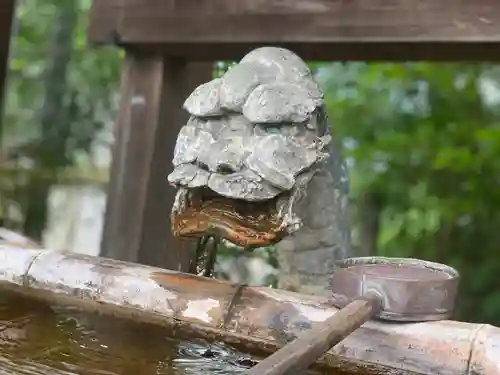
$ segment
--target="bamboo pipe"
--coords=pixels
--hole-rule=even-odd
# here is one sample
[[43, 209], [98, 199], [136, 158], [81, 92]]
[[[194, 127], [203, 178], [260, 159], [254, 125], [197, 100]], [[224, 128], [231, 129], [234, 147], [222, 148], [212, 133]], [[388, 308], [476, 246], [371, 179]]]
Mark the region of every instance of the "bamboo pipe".
[[[322, 298], [262, 287], [247, 287], [211, 279], [130, 263], [95, 257], [35, 248], [10, 242], [0, 242], [0, 289], [12, 291], [53, 304], [74, 306], [86, 311], [122, 317], [137, 321], [170, 327], [190, 335], [233, 344], [251, 351], [270, 354], [288, 342], [332, 316], [337, 310]], [[384, 323], [372, 321], [365, 324], [323, 356], [320, 364], [341, 372], [370, 374], [489, 375], [500, 375], [500, 329], [489, 325], [446, 321], [411, 324]]]

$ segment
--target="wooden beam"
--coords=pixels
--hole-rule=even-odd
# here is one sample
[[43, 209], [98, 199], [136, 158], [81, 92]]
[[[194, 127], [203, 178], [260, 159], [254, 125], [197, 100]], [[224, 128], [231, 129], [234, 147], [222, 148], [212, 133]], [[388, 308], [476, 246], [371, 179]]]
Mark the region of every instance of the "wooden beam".
[[[11, 31], [13, 22], [15, 5], [15, 0], [3, 0], [0, 4], [0, 108], [2, 107], [4, 98], [5, 84], [8, 67], [9, 54], [11, 37]], [[0, 116], [2, 111], [0, 109]]]
[[211, 79], [212, 75], [212, 63], [189, 63], [185, 60], [168, 58], [157, 56], [144, 56], [128, 53], [123, 69], [120, 110], [116, 127], [116, 135], [101, 248], [101, 256], [184, 271], [188, 271], [193, 252], [192, 241], [179, 241], [172, 236], [170, 226], [170, 214], [176, 190], [168, 185], [166, 177], [171, 170], [171, 161], [178, 131], [187, 119], [187, 114], [182, 109], [182, 104], [185, 99], [196, 86]]
[[407, 60], [411, 59], [448, 60], [500, 60], [500, 2], [496, 0], [290, 0], [247, 0], [243, 1], [225, 0], [95, 0], [89, 31], [90, 41], [97, 43], [108, 43], [112, 40], [119, 44], [135, 48], [160, 50], [174, 56], [187, 56], [199, 60], [238, 59], [246, 52], [259, 45], [280, 45], [292, 49], [307, 60]]

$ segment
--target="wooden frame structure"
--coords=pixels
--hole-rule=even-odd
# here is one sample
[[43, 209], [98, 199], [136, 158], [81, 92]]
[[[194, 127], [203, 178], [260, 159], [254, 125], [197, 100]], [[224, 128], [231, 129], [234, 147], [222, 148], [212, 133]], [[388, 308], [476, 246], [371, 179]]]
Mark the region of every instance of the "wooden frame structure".
[[112, 40], [127, 48], [139, 49], [196, 60], [227, 60], [240, 58], [251, 49], [267, 44], [284, 46], [291, 49], [306, 60], [478, 60], [500, 59], [500, 54], [493, 51], [500, 40], [500, 4], [495, 0], [265, 0], [102, 0], [94, 2], [89, 37], [92, 42], [104, 43]]
[[421, 60], [449, 61], [458, 60], [500, 60], [500, 2], [494, 0], [247, 0], [94, 0], [88, 35], [91, 42], [97, 44], [114, 44], [125, 49], [127, 56], [123, 73], [123, 90], [102, 246], [102, 255], [186, 271], [192, 258], [189, 244], [181, 245], [170, 234], [169, 215], [174, 193], [167, 185], [165, 178], [171, 167], [170, 160], [177, 132], [185, 122], [186, 114], [180, 109], [182, 102], [193, 87], [210, 79], [212, 62], [219, 60], [237, 60], [253, 48], [264, 45], [278, 45], [290, 48], [306, 60], [390, 60], [394, 61]]
[[[95, 44], [113, 44], [126, 50], [126, 57], [123, 69], [121, 105], [116, 127], [116, 138], [102, 244], [101, 255], [114, 258], [187, 271], [192, 257], [189, 242], [181, 243], [170, 236], [169, 216], [175, 191], [167, 185], [165, 177], [171, 169], [170, 161], [178, 130], [185, 122], [187, 116], [181, 108], [182, 102], [195, 86], [212, 78], [212, 62], [219, 60], [236, 60], [255, 47], [265, 45], [279, 45], [293, 50], [306, 60], [365, 60], [396, 61], [419, 60], [449, 61], [468, 60], [500, 60], [500, 2], [495, 0], [236, 0], [94, 0], [88, 33], [89, 41]], [[0, 85], [6, 59], [5, 30], [12, 14], [13, 0], [5, 0], [0, 7]]]

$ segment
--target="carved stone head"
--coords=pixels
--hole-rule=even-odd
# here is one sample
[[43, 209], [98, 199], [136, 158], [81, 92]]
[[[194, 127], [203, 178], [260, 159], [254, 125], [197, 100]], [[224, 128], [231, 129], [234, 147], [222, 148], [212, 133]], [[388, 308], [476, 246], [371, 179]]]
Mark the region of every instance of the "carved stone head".
[[272, 244], [299, 229], [302, 223], [301, 215], [294, 208], [312, 177], [328, 157], [329, 131], [324, 110], [323, 94], [314, 80], [308, 67], [296, 54], [284, 48], [264, 47], [252, 51], [223, 75], [196, 88], [183, 104], [191, 116], [187, 124], [180, 129], [173, 158], [174, 170], [168, 177], [168, 181], [179, 189], [172, 212], [172, 229], [175, 235], [182, 236], [218, 235], [244, 247], [254, 247]]

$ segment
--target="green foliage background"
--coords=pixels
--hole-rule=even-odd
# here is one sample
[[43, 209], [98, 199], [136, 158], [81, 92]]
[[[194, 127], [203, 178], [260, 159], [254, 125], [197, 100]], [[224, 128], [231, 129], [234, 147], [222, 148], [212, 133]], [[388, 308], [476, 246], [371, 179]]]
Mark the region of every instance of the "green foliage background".
[[[457, 318], [500, 325], [500, 214], [500, 114], [499, 67], [487, 64], [442, 64], [420, 63], [389, 64], [341, 63], [310, 63], [324, 89], [335, 135], [341, 139], [350, 168], [353, 209], [353, 230], [356, 252], [364, 253], [415, 257], [447, 263], [458, 268], [463, 275]], [[36, 163], [48, 150], [39, 151], [46, 135], [40, 129], [40, 114], [44, 105], [46, 86], [52, 84], [43, 75], [50, 63], [52, 26], [58, 17], [66, 17], [61, 11], [64, 0], [24, 1], [20, 6], [18, 32], [14, 40], [10, 65], [9, 86], [3, 122], [2, 150], [16, 150], [15, 172], [8, 168], [11, 164], [9, 156], [3, 159], [0, 174], [0, 195], [3, 208], [8, 200], [18, 205], [22, 216], [30, 205], [30, 176], [35, 173], [48, 173], [52, 184], [63, 169], [82, 169], [81, 160], [88, 154], [97, 133], [114, 116], [122, 53], [114, 49], [92, 49], [86, 43], [85, 32], [90, 0], [76, 1], [77, 21], [72, 32], [71, 57], [65, 77], [64, 95], [58, 119], [59, 133], [64, 139], [63, 159], [48, 163]], [[19, 162], [19, 155], [32, 161], [28, 166]]]
[[[351, 63], [330, 65], [319, 68], [324, 84], [327, 103], [335, 131], [344, 142], [346, 155], [352, 166], [350, 172], [353, 199], [358, 202], [369, 196], [375, 204], [380, 222], [374, 251], [378, 254], [421, 258], [447, 263], [459, 269], [462, 279], [457, 318], [500, 324], [500, 255], [498, 246], [500, 218], [500, 192], [499, 188], [500, 160], [499, 67], [483, 64], [432, 64], [428, 63], [382, 64]], [[365, 212], [360, 208], [353, 221], [359, 226]], [[359, 234], [356, 238], [358, 246], [363, 246]]]

